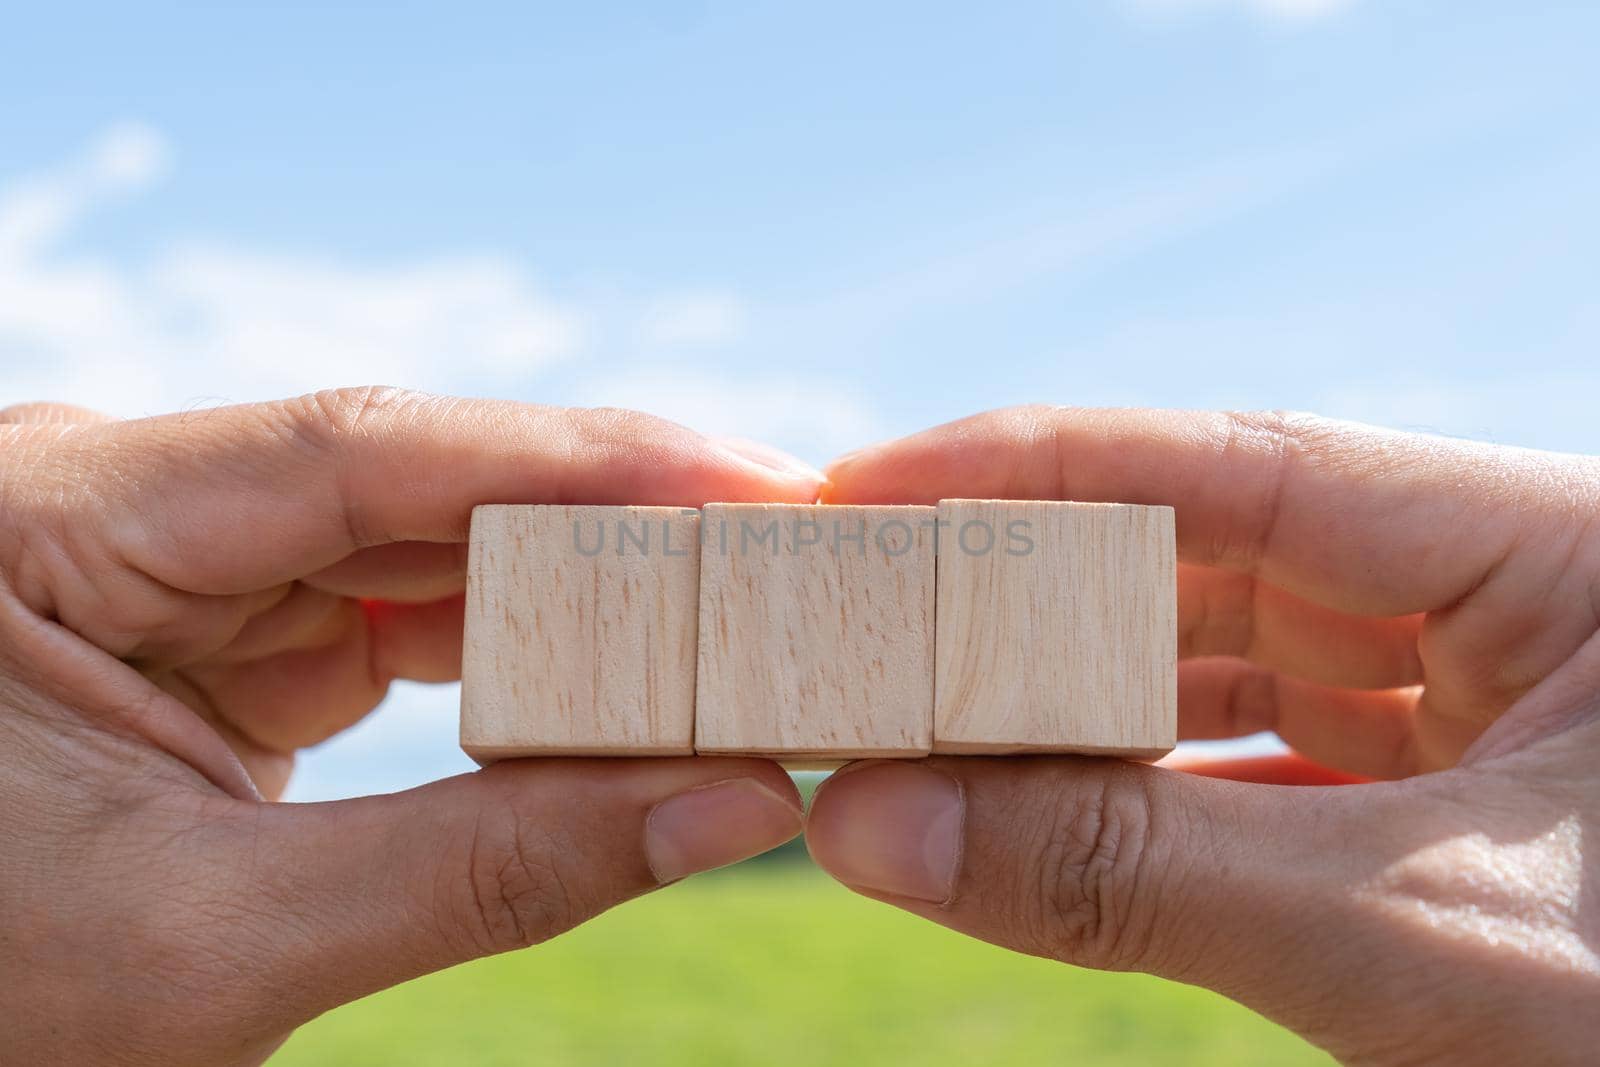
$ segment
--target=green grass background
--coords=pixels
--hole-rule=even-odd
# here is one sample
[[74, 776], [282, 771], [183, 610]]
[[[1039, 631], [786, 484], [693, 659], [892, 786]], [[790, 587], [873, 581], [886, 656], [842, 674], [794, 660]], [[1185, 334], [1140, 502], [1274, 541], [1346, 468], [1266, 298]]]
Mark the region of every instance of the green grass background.
[[1135, 1064], [1262, 1065], [1327, 1064], [1330, 1060], [1282, 1029], [1211, 993], [1143, 976], [1102, 974], [1004, 952], [849, 893], [788, 848], [785, 856], [695, 878], [603, 915], [577, 930], [542, 946], [431, 975], [336, 1010], [301, 1029], [272, 1061], [272, 1067], [567, 1064], [877, 1064]]

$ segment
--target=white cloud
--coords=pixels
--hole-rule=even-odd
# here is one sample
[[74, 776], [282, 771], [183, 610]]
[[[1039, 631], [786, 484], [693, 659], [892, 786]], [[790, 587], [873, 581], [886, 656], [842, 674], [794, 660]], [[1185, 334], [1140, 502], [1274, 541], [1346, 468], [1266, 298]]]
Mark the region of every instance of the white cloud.
[[140, 123], [124, 123], [112, 127], [103, 133], [93, 148], [90, 170], [112, 184], [136, 187], [147, 183], [164, 173], [169, 163], [168, 147], [163, 137], [156, 131]]
[[158, 133], [130, 123], [105, 132], [76, 163], [0, 187], [0, 403], [42, 398], [63, 399], [125, 415], [175, 408], [203, 398], [248, 399], [344, 384], [392, 382], [440, 390], [469, 380], [482, 389], [525, 382], [529, 374], [576, 352], [583, 335], [581, 315], [548, 299], [521, 265], [499, 255], [441, 257], [387, 266], [344, 262], [323, 255], [287, 254], [206, 242], [169, 243], [144, 262], [126, 263], [59, 249], [60, 242], [91, 211], [162, 177], [169, 155]]
[[16, 182], [0, 192], [0, 277], [13, 270], [73, 225], [89, 207], [121, 192], [135, 190], [158, 178], [166, 169], [168, 155], [164, 141], [153, 130], [133, 122], [110, 127], [93, 143], [84, 158], [65, 167]]
[[1211, 10], [1242, 9], [1253, 14], [1292, 20], [1307, 20], [1335, 14], [1353, 6], [1356, 0], [1126, 0], [1137, 13], [1152, 15], [1169, 15]]

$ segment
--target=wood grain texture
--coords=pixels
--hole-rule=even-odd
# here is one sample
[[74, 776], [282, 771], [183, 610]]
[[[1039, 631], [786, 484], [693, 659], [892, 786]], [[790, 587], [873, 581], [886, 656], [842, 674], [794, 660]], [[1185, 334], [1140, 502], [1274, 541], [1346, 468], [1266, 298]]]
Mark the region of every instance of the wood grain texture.
[[478, 762], [529, 755], [682, 755], [692, 753], [699, 563], [697, 513], [678, 508], [490, 505], [474, 509], [469, 552], [461, 717], [461, 745]]
[[710, 504], [703, 511], [696, 742], [697, 752], [757, 754], [796, 760], [925, 755], [931, 746], [935, 569], [932, 507]]
[[1173, 510], [1169, 507], [1024, 501], [945, 500], [939, 504], [940, 534], [938, 565], [934, 752], [948, 753], [1070, 752], [1153, 759], [1176, 744], [1176, 565]]

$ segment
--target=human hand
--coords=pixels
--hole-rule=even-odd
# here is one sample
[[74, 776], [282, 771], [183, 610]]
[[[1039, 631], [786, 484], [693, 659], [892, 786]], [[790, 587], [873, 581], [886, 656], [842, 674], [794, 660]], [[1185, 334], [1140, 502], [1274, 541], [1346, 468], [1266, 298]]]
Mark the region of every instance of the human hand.
[[444, 681], [459, 675], [465, 544], [471, 506], [486, 502], [586, 502], [698, 506], [707, 500], [812, 501], [819, 478], [767, 450], [733, 450], [646, 415], [423, 397], [389, 390], [347, 390], [284, 401], [117, 423], [71, 408], [33, 406], [0, 412], [0, 976], [0, 1062], [15, 1063], [237, 1064], [261, 1062], [296, 1025], [344, 1001], [456, 962], [541, 941], [655, 886], [771, 848], [800, 831], [799, 799], [786, 775], [770, 761], [729, 759], [515, 761], [394, 795], [315, 805], [269, 805], [285, 784], [294, 752], [352, 725], [378, 703], [392, 678]]
[[1600, 783], [1592, 764], [1600, 732], [1600, 461], [1382, 431], [1307, 417], [1022, 408], [977, 416], [839, 459], [829, 471], [831, 503], [932, 503], [943, 497], [1045, 498], [1175, 505], [1179, 556], [1179, 736], [1216, 739], [1275, 729], [1297, 755], [1162, 768], [1083, 758], [934, 758], [918, 764], [856, 763], [823, 785], [808, 817], [807, 842], [818, 863], [860, 892], [999, 945], [1088, 967], [1147, 971], [1223, 991], [1352, 1063], [1587, 1063], [1600, 1045]]

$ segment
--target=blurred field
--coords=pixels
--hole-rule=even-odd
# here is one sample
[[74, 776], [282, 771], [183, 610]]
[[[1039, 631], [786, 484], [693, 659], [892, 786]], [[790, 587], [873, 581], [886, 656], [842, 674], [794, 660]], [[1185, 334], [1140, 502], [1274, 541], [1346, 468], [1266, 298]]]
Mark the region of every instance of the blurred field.
[[920, 1066], [995, 1063], [1266, 1065], [1325, 1064], [1329, 1060], [1286, 1032], [1218, 996], [1142, 976], [1098, 974], [1004, 953], [851, 894], [823, 876], [803, 858], [751, 864], [689, 881], [628, 905], [544, 946], [427, 977], [335, 1011], [302, 1029], [272, 1062], [273, 1067], [395, 1065], [652, 1064], [861, 1064], [915, 1062]]

